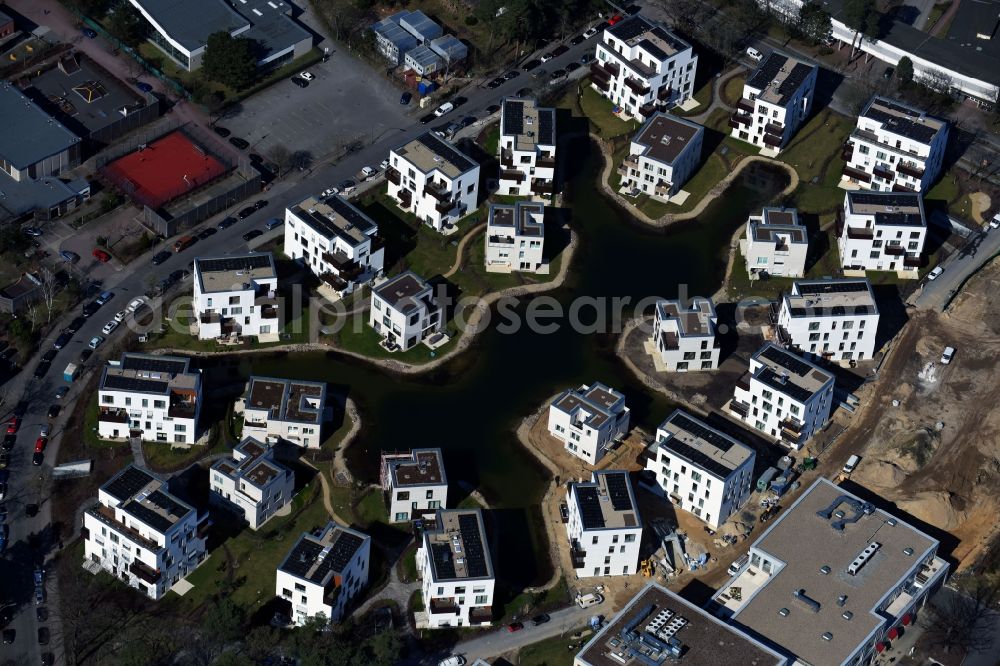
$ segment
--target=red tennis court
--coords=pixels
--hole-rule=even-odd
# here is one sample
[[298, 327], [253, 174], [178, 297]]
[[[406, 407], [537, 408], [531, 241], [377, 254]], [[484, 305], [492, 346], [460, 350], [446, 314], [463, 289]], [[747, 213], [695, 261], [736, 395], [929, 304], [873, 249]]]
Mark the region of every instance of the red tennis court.
[[106, 165], [103, 170], [106, 176], [138, 203], [157, 208], [170, 201], [210, 182], [226, 173], [226, 167], [221, 161], [204, 151], [178, 130]]

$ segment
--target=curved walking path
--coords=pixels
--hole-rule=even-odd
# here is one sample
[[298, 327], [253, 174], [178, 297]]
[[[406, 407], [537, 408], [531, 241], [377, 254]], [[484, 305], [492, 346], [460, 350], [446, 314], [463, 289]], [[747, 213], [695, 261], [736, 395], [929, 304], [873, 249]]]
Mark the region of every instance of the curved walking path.
[[454, 275], [461, 267], [463, 263], [465, 246], [475, 236], [486, 229], [487, 223], [483, 222], [469, 230], [460, 241], [457, 248], [455, 262], [449, 271], [441, 277], [447, 279]]
[[711, 114], [715, 110], [720, 108], [732, 112], [734, 109], [722, 100], [724, 87], [728, 80], [739, 74], [747, 72], [743, 65], [738, 65], [723, 74], [714, 81], [712, 89], [712, 98], [707, 108], [702, 112], [696, 115], [684, 119], [703, 124]]

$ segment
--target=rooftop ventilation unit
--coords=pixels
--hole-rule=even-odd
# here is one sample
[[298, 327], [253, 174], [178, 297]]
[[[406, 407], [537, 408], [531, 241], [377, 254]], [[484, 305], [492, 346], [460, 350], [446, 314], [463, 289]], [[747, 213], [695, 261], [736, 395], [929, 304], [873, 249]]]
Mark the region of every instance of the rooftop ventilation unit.
[[903, 549], [903, 553], [908, 556], [912, 556], [914, 553], [914, 549], [910, 547], [907, 547]]
[[823, 565], [819, 570], [821, 574], [827, 575], [831, 572], [832, 568], [828, 565]]
[[838, 606], [843, 607], [846, 603], [847, 599], [847, 595], [840, 595], [838, 598], [837, 602]]
[[842, 613], [842, 617], [846, 620], [851, 620], [853, 617], [853, 612], [851, 611], [845, 611]]
[[881, 546], [881, 544], [877, 542], [872, 542], [852, 561], [847, 570], [848, 574], [854, 576], [862, 569], [867, 562], [878, 550]]
[[821, 609], [821, 604], [817, 601], [806, 595], [805, 590], [803, 589], [798, 589], [793, 593], [793, 597], [815, 613], [818, 613]]
[[783, 617], [787, 617], [788, 616], [790, 612], [788, 608], [784, 608], [779, 609], [778, 614]]
[[823, 640], [828, 641], [832, 641], [833, 635], [831, 632], [825, 632], [822, 636]]

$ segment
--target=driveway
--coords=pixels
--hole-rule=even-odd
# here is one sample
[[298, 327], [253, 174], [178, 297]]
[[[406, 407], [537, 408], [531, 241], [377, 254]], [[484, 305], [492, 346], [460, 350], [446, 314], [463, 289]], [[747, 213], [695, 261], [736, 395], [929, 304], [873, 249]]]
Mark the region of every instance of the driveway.
[[990, 259], [1000, 253], [1000, 230], [982, 231], [971, 237], [965, 245], [940, 265], [945, 271], [934, 281], [926, 280], [920, 293], [912, 302], [918, 309], [942, 311], [966, 279], [978, 270]]
[[595, 615], [611, 613], [611, 607], [606, 604], [585, 609], [574, 604], [573, 606], [550, 614], [551, 618], [549, 622], [535, 628], [526, 617], [525, 628], [520, 631], [511, 633], [503, 626], [477, 638], [459, 643], [454, 649], [455, 654], [463, 654], [470, 663], [478, 659], [489, 659], [543, 640], [562, 635], [567, 637], [567, 642], [578, 642], [569, 640], [569, 636], [587, 625], [589, 619]]

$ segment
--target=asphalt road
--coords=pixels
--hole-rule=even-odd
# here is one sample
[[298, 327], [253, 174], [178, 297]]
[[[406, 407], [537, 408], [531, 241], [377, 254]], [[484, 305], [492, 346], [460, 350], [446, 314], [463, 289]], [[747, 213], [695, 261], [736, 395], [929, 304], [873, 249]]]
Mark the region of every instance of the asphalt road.
[[987, 229], [970, 238], [964, 246], [939, 265], [945, 270], [940, 276], [933, 280], [925, 280], [920, 293], [912, 302], [918, 309], [942, 311], [966, 279], [978, 270], [991, 258], [1000, 252], [1000, 230], [991, 230]]
[[[23, 421], [13, 452], [7, 498], [9, 533], [7, 553], [0, 563], [0, 579], [7, 599], [9, 589], [16, 614], [10, 625], [17, 633], [15, 644], [4, 652], [26, 663], [39, 663], [41, 651], [35, 639], [38, 626], [32, 601], [32, 569], [37, 559], [50, 556], [57, 545], [43, 538], [39, 548], [28, 547], [28, 536], [46, 533], [53, 519], [49, 502], [51, 462], [57, 459], [61, 435], [61, 420], [53, 429], [45, 454], [45, 463], [41, 468], [30, 465], [34, 443], [58, 388], [65, 385], [61, 373], [68, 363], [78, 361], [82, 350], [116, 312], [175, 270], [185, 269], [195, 257], [238, 253], [248, 250], [240, 236], [250, 229], [261, 228], [269, 217], [283, 217], [284, 208], [356, 174], [366, 165], [378, 165], [396, 147], [434, 126], [472, 115], [482, 119], [486, 108], [526, 87], [538, 93], [549, 85], [548, 75], [536, 80], [524, 73], [493, 90], [476, 85], [460, 92], [467, 99], [459, 108], [425, 126], [411, 121], [409, 125], [381, 137], [335, 165], [323, 164], [304, 174], [298, 182], [280, 181], [265, 196], [270, 204], [243, 221], [196, 244], [155, 267], [149, 262], [154, 252], [170, 248], [174, 239], [170, 239], [106, 279], [100, 288], [115, 292], [114, 299], [94, 314], [55, 357], [48, 372], [39, 380], [32, 376], [43, 352], [49, 350], [62, 328], [81, 312], [78, 308], [67, 314], [40, 345], [36, 356], [23, 362], [23, 370], [5, 385], [7, 400], [0, 415], [5, 421], [17, 403], [24, 405]], [[596, 38], [592, 38], [542, 66], [549, 72], [579, 60], [584, 53], [592, 53]], [[61, 638], [56, 599], [49, 600], [51, 644], [44, 649], [56, 653], [58, 663], [63, 663]], [[119, 336], [127, 334], [129, 326], [123, 325], [110, 335], [104, 345], [86, 364], [85, 372], [97, 371], [106, 359], [105, 354]], [[85, 377], [72, 384], [70, 392], [63, 400], [63, 419], [77, 404]], [[36, 516], [27, 516], [24, 509], [31, 503], [39, 506]], [[215, 225], [224, 215], [218, 215], [199, 226]], [[71, 516], [58, 516], [65, 525], [72, 526]], [[540, 632], [524, 631], [524, 637], [540, 636]], [[256, 97], [246, 101], [247, 106], [256, 104]], [[235, 213], [245, 202], [228, 213]], [[556, 47], [552, 42], [545, 50]]]

